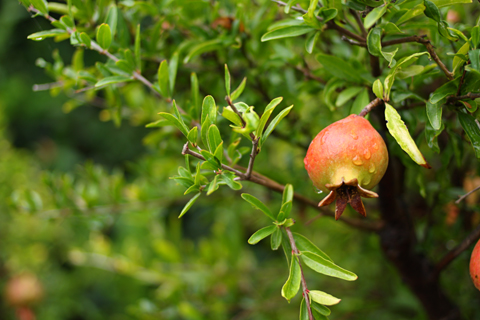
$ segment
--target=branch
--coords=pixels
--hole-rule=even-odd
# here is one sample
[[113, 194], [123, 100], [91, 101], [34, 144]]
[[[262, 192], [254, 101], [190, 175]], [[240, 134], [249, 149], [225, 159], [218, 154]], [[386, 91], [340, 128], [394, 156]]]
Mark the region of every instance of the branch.
[[[298, 261], [301, 273], [301, 277], [302, 291], [303, 297], [304, 297], [308, 312], [309, 320], [315, 320], [312, 313], [310, 304], [309, 293], [301, 264], [299, 260], [300, 259], [294, 258]], [[299, 250], [297, 249], [295, 241], [292, 233], [289, 227], [285, 227], [285, 230], [288, 236], [292, 250], [295, 256], [300, 254]], [[292, 263], [294, 263], [293, 260]]]
[[[246, 174], [232, 167], [222, 164], [222, 168], [235, 173], [241, 180], [248, 181], [261, 185], [271, 190], [279, 193], [283, 193], [285, 186], [252, 170], [251, 176], [248, 179]], [[384, 225], [383, 221], [372, 221], [370, 222], [358, 219], [345, 217], [343, 215], [339, 220], [355, 228], [367, 231], [376, 232], [380, 231]], [[313, 208], [321, 213], [320, 217], [325, 215], [331, 217], [335, 216], [334, 212], [322, 207], [318, 207], [317, 203], [298, 193], [294, 193], [294, 198], [300, 202]], [[188, 142], [183, 146], [182, 155], [189, 154], [203, 161], [207, 160], [202, 155], [189, 149], [188, 146]]]
[[252, 149], [251, 151], [250, 158], [248, 166], [246, 173], [246, 178], [249, 179], [250, 179], [252, 174], [255, 158], [258, 153], [258, 146], [259, 140], [260, 139], [256, 138], [252, 141]]
[[365, 47], [366, 49], [367, 45], [366, 42], [360, 42], [347, 38], [349, 37], [343, 36], [342, 35], [341, 40], [342, 40], [347, 42], [353, 45], [358, 45], [356, 46]]
[[411, 42], [415, 42], [420, 43], [424, 45], [434, 61], [435, 61], [440, 68], [445, 74], [449, 80], [454, 80], [454, 74], [448, 70], [448, 69], [435, 52], [434, 47], [431, 43], [430, 40], [426, 39], [426, 35], [417, 36], [413, 36], [382, 42], [382, 47], [398, 44]]
[[[331, 20], [326, 23], [326, 29], [333, 29], [338, 31], [339, 33], [361, 42], [366, 42], [365, 38], [354, 33], [338, 25], [332, 20]], [[307, 10], [304, 10], [301, 6], [297, 4], [297, 6], [291, 7], [292, 10], [305, 14], [307, 13]], [[287, 6], [287, 3], [277, 0], [271, 0], [271, 1], [276, 3], [281, 6]], [[318, 21], [323, 21], [323, 19], [322, 18], [317, 16]]]
[[365, 39], [367, 37], [368, 33], [365, 28], [360, 16], [358, 12], [352, 9], [350, 9], [350, 11], [354, 17], [362, 33], [362, 35]]
[[447, 103], [449, 103], [461, 100], [468, 99], [473, 99], [480, 98], [480, 93], [472, 93], [470, 92], [465, 95], [461, 96], [451, 96], [447, 98]]
[[454, 202], [457, 204], [458, 204], [463, 200], [469, 196], [473, 193], [480, 189], [480, 186], [478, 186], [472, 190], [459, 198], [459, 199]]
[[383, 100], [378, 98], [377, 98], [372, 101], [366, 106], [363, 109], [359, 114], [359, 116], [364, 117], [374, 108], [382, 104], [383, 104]]
[[441, 271], [447, 267], [450, 263], [464, 251], [474, 242], [480, 238], [480, 223], [459, 245], [447, 253], [440, 261], [436, 266], [435, 270], [434, 277], [438, 277]]

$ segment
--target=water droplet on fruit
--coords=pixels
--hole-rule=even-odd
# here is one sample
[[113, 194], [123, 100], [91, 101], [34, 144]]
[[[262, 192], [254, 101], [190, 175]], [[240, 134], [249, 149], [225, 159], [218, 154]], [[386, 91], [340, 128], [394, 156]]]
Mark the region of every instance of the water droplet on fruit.
[[371, 173], [374, 173], [376, 170], [375, 165], [372, 163], [371, 163], [368, 170], [370, 174]]
[[358, 135], [354, 132], [352, 131], [351, 130], [350, 135], [354, 140], [357, 140], [358, 139]]
[[364, 152], [364, 156], [366, 160], [367, 158], [367, 160], [371, 158], [371, 154], [369, 150], [367, 148]]
[[371, 146], [376, 150], [378, 150], [378, 146], [377, 143], [375, 143]]
[[315, 187], [316, 193], [320, 194], [324, 192], [323, 191]]
[[353, 163], [356, 165], [362, 165], [363, 163], [363, 162], [359, 156], [357, 155], [355, 155], [353, 159]]
[[362, 185], [366, 186], [367, 185], [371, 182], [371, 179], [368, 175], [363, 182]]

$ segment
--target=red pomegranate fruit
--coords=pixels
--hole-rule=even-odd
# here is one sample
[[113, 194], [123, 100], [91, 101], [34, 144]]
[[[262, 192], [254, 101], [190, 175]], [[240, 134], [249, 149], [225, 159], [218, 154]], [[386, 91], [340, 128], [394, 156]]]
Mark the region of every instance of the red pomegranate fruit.
[[384, 141], [380, 135], [364, 117], [353, 114], [345, 118], [329, 125], [318, 134], [311, 143], [304, 161], [305, 167], [315, 187], [328, 194], [318, 205], [325, 206], [336, 200], [335, 218], [337, 221], [349, 203], [360, 215], [367, 216], [361, 197], [370, 198], [379, 197], [376, 193], [369, 190], [378, 184], [387, 169], [388, 161], [388, 152]]
[[469, 268], [470, 270], [470, 275], [472, 279], [474, 285], [479, 291], [480, 289], [480, 239], [475, 246], [471, 256]]

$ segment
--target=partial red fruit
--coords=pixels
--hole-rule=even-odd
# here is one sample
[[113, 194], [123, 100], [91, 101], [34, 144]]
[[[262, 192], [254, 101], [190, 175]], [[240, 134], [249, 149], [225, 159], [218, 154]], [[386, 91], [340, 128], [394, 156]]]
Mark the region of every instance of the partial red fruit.
[[43, 295], [43, 287], [36, 276], [32, 274], [28, 273], [23, 273], [14, 276], [10, 279], [6, 285], [5, 290], [5, 296], [8, 303], [13, 306], [18, 307], [23, 307], [30, 306], [38, 302], [42, 299]]
[[359, 213], [366, 217], [365, 209], [362, 202], [361, 197], [373, 198], [379, 195], [369, 190], [379, 183], [388, 166], [388, 152], [384, 141], [380, 135], [364, 117], [353, 114], [346, 118], [333, 123], [321, 131], [314, 139], [310, 145], [304, 160], [305, 166], [310, 178], [318, 189], [330, 193], [318, 205], [323, 206], [336, 201], [336, 207], [335, 218], [338, 219], [342, 214], [348, 203]]
[[470, 263], [470, 275], [472, 279], [474, 285], [479, 291], [480, 289], [480, 239], [475, 246], [471, 256]]

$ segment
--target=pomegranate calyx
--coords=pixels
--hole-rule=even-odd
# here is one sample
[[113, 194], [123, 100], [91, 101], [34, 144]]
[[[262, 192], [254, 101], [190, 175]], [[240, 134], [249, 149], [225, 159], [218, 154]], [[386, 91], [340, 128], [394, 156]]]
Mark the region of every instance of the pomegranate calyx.
[[346, 183], [343, 178], [341, 182], [337, 184], [328, 184], [324, 186], [331, 192], [318, 204], [319, 207], [328, 205], [335, 201], [336, 201], [335, 215], [335, 219], [338, 220], [344, 211], [349, 202], [352, 208], [366, 218], [366, 212], [361, 197], [368, 198], [374, 198], [378, 197], [378, 194], [372, 191], [363, 188], [358, 184], [358, 180], [355, 178], [347, 182]]

